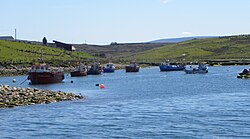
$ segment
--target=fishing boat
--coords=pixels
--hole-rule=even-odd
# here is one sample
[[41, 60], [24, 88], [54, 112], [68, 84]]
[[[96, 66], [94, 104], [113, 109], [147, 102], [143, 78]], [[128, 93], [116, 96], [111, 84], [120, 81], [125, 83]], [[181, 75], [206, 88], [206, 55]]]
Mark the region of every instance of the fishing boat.
[[87, 69], [81, 62], [76, 69], [70, 73], [71, 75], [71, 77], [78, 77], [83, 76], [87, 76]]
[[181, 71], [185, 69], [185, 65], [182, 64], [172, 65], [168, 62], [164, 62], [162, 63], [161, 63], [159, 67], [160, 69], [160, 71]]
[[196, 67], [190, 66], [186, 67], [184, 71], [186, 72], [184, 73], [191, 74], [197, 74], [198, 73], [199, 74], [208, 73], [208, 69], [207, 65], [203, 64], [199, 64], [198, 67]]
[[250, 69], [245, 69], [240, 73], [238, 74], [237, 78], [250, 78]]
[[112, 63], [108, 63], [104, 66], [103, 71], [105, 73], [111, 73], [115, 71], [115, 65]]
[[139, 72], [140, 66], [135, 63], [131, 63], [133, 64], [126, 65], [125, 68], [126, 72]]
[[87, 74], [90, 75], [97, 75], [101, 74], [101, 67], [99, 63], [92, 63], [94, 64], [90, 64], [92, 65], [88, 67], [88, 69]]
[[63, 71], [56, 70], [56, 71], [49, 70], [47, 65], [45, 64], [35, 64], [37, 65], [33, 65], [31, 69], [28, 73], [28, 75], [27, 79], [31, 81], [31, 84], [43, 84], [58, 83], [63, 81], [64, 79], [64, 75]]

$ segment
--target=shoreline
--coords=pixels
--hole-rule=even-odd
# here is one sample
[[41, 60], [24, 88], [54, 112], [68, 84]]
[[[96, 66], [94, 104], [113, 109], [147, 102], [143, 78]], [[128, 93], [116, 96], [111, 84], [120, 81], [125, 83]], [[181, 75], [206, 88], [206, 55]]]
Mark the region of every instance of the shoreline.
[[86, 99], [86, 97], [81, 95], [77, 95], [72, 93], [68, 93], [59, 91], [53, 91], [40, 89], [34, 88], [28, 88], [12, 87], [8, 85], [0, 85], [0, 109], [3, 108], [12, 108], [18, 106], [25, 106], [37, 104], [46, 104], [63, 101], [69, 101], [82, 99]]
[[[28, 67], [20, 67], [14, 66], [10, 68], [8, 67], [0, 67], [0, 77], [5, 77], [20, 76], [29, 75], [27, 74], [31, 67], [27, 68]], [[208, 62], [204, 62], [210, 66], [245, 66], [250, 65], [250, 63], [244, 62], [228, 62], [214, 61], [210, 61]], [[75, 67], [71, 67], [73, 66], [69, 67], [50, 67], [51, 70], [55, 70], [62, 69], [65, 74], [69, 73], [75, 69]], [[153, 66], [159, 66], [160, 64], [161, 63], [147, 62], [139, 62], [140, 67], [143, 68]], [[126, 64], [115, 64], [116, 66], [116, 70], [121, 70], [125, 69]], [[195, 62], [191, 62], [193, 64], [199, 64]], [[176, 63], [171, 63], [174, 64], [178, 64]]]
[[[32, 68], [31, 67], [27, 68], [26, 67], [22, 68], [18, 68], [14, 67], [16, 68], [0, 68], [0, 77], [4, 77], [9, 76], [9, 77], [13, 76], [17, 76], [28, 75], [28, 71]], [[66, 67], [68, 68], [62, 67], [50, 67], [51, 70], [56, 70], [60, 69], [64, 71], [66, 73], [67, 73], [73, 70], [75, 68], [71, 67]]]

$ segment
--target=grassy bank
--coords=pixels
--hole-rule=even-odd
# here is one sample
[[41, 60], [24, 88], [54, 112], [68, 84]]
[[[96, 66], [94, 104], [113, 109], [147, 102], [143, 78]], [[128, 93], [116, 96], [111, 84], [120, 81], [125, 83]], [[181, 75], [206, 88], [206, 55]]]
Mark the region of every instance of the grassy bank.
[[61, 49], [38, 45], [29, 44], [18, 42], [4, 41], [0, 40], [0, 61], [2, 65], [5, 64], [27, 64], [37, 62], [38, 58], [42, 59], [41, 58], [45, 61], [50, 61], [51, 63], [56, 65], [66, 61], [82, 59], [92, 58], [92, 56], [86, 53], [82, 52], [74, 52], [66, 51]]
[[[166, 59], [174, 60], [179, 61], [201, 61], [205, 60], [224, 59], [250, 59], [250, 35], [243, 35], [241, 36], [237, 36], [225, 37], [206, 39], [197, 39], [180, 43], [172, 44], [168, 45], [158, 48], [139, 53], [135, 56], [135, 57], [137, 61], [152, 62], [160, 62]], [[130, 59], [134, 59], [131, 56]]]

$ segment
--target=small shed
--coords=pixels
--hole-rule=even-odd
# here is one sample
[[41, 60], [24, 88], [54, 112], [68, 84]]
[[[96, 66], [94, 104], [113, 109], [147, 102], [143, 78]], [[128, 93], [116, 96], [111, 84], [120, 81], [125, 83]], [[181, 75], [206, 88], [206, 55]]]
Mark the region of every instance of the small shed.
[[14, 41], [14, 38], [11, 36], [0, 36], [0, 40], [3, 40]]
[[75, 51], [76, 50], [74, 46], [70, 44], [68, 44], [61, 42], [53, 40], [54, 44], [55, 42], [56, 47], [64, 49], [70, 51]]

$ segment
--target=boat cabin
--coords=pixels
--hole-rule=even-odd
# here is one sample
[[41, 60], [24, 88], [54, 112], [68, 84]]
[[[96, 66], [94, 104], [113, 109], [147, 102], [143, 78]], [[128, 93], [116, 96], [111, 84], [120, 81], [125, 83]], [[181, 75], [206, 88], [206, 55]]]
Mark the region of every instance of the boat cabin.
[[113, 63], [107, 63], [105, 67], [106, 68], [115, 68], [115, 67]]
[[45, 64], [35, 64], [37, 65], [33, 65], [30, 71], [31, 72], [49, 72], [48, 66]]

